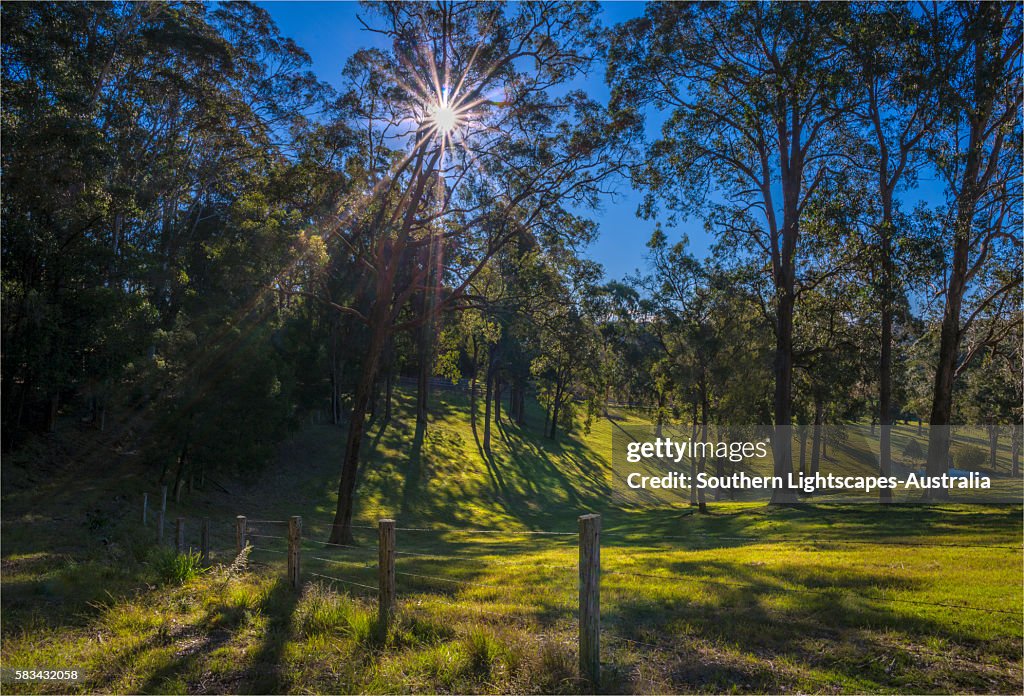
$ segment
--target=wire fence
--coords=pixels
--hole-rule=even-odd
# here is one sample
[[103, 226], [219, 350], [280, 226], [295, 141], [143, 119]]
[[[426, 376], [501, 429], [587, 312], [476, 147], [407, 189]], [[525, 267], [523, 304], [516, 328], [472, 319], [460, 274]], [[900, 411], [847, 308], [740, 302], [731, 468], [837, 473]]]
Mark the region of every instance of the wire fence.
[[[946, 614], [1004, 615], [1024, 620], [1024, 610], [910, 597], [909, 590], [880, 588], [866, 592], [836, 585], [792, 586], [800, 581], [763, 569], [758, 578], [743, 581], [712, 577], [706, 572], [682, 574], [670, 567], [659, 567], [655, 559], [627, 552], [612, 555], [603, 568], [596, 566], [599, 580], [592, 590], [585, 590], [583, 533], [556, 530], [399, 526], [390, 521], [382, 521], [381, 525], [351, 525], [359, 541], [337, 543], [301, 535], [301, 517], [288, 520], [236, 517], [236, 551], [246, 549], [264, 560], [258, 563], [279, 564], [283, 558], [288, 566], [288, 575], [296, 588], [304, 579], [372, 601], [375, 597], [383, 613], [385, 607], [407, 616], [468, 618], [485, 622], [499, 621], [536, 624], [537, 621], [576, 623], [580, 632], [581, 675], [589, 672], [584, 667], [586, 607], [596, 596], [607, 591], [606, 611], [611, 610], [609, 624], [599, 629], [596, 622], [596, 642], [677, 655], [689, 649], [685, 644], [667, 645], [624, 634], [638, 628], [622, 624], [621, 608], [638, 595], [632, 583], [654, 585], [658, 595], [678, 593], [683, 604], [673, 603], [660, 611], [664, 622], [670, 615], [686, 620], [756, 611], [767, 615], [780, 607], [730, 602], [725, 594], [709, 602], [703, 597], [702, 588], [720, 587], [738, 591], [740, 598], [755, 600], [761, 597], [824, 597], [836, 611], [851, 611], [850, 603], [862, 603], [879, 610], [887, 606], [911, 606]], [[603, 539], [630, 544], [684, 541], [688, 544], [671, 544], [676, 551], [702, 551], [701, 542], [733, 541], [765, 545], [805, 544], [811, 547], [852, 544], [901, 548], [957, 548], [1020, 551], [1022, 547], [990, 543], [940, 543], [903, 540], [770, 537], [695, 532], [692, 535], [657, 535], [641, 541], [621, 530], [608, 530]], [[909, 655], [928, 654], [949, 661], [969, 662], [966, 658], [935, 652], [916, 646], [895, 646]], [[383, 522], [391, 522], [391, 546], [384, 544]], [[394, 532], [401, 532], [403, 542], [414, 547], [396, 548]], [[524, 560], [523, 539], [534, 539]], [[813, 614], [822, 610], [821, 605], [803, 608]], [[632, 564], [643, 563], [642, 569], [632, 569]], [[570, 543], [570, 537], [578, 537], [579, 544]]]
[[[609, 576], [736, 588], [759, 594], [795, 594], [857, 599], [868, 602], [888, 602], [938, 608], [1021, 616], [1021, 612], [959, 603], [937, 602], [855, 592], [839, 587], [786, 587], [729, 581], [716, 578], [686, 576], [669, 573], [656, 573], [606, 569], [601, 574]], [[886, 540], [831, 540], [784, 537], [765, 538], [731, 535], [713, 535], [698, 533], [690, 536], [657, 535], [652, 541], [671, 540], [724, 540], [766, 544], [851, 545], [879, 545], [914, 548], [959, 548], [1020, 551], [1022, 547], [990, 544], [934, 543]], [[474, 562], [482, 569], [524, 565], [520, 559], [502, 560], [491, 557], [500, 554], [500, 549], [491, 554], [484, 553], [476, 546], [473, 553], [442, 553], [395, 550], [394, 554], [402, 561], [452, 563]], [[439, 527], [396, 527], [395, 531], [444, 535], [488, 535], [564, 537], [577, 536], [576, 532], [540, 530], [466, 529]], [[510, 586], [506, 583], [493, 583], [396, 569], [395, 576], [456, 586], [505, 590]], [[340, 567], [377, 570], [377, 562], [345, 560], [309, 555], [306, 559]], [[376, 549], [365, 546], [304, 539], [304, 544], [376, 555]], [[574, 564], [537, 563], [530, 566], [532, 570], [575, 571], [579, 568]], [[287, 536], [251, 532], [247, 534], [248, 539], [287, 541]], [[253, 551], [284, 555], [287, 550], [270, 548], [261, 543], [252, 543]], [[287, 520], [257, 520], [250, 520], [255, 524], [287, 524]], [[378, 528], [368, 525], [352, 525], [351, 529], [374, 530]], [[614, 538], [616, 532], [609, 532], [605, 536]], [[327, 577], [311, 572], [310, 576]], [[332, 577], [339, 582], [345, 578]]]
[[[915, 548], [958, 548], [1003, 550], [1024, 552], [1024, 545], [1014, 546], [991, 544], [950, 542], [952, 543], [903, 541], [879, 539], [834, 539], [820, 538], [774, 537], [769, 538], [746, 536], [715, 534], [698, 532], [687, 536], [658, 534], [650, 539], [653, 544], [664, 540], [673, 541], [701, 541], [708, 542], [733, 541], [754, 544], [794, 544], [818, 547], [824, 547], [837, 545], [852, 546], [881, 546]], [[605, 538], [614, 538], [625, 533], [612, 531], [605, 534]]]

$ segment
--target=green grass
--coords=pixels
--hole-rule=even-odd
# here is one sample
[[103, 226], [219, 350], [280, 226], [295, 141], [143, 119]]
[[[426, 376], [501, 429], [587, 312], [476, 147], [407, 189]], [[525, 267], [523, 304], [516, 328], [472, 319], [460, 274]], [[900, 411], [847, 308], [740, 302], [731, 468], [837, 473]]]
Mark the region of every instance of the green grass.
[[[526, 428], [505, 424], [493, 432], [493, 456], [485, 458], [461, 396], [439, 395], [427, 435], [416, 456], [408, 395], [401, 395], [395, 422], [370, 426], [361, 481], [356, 549], [323, 547], [333, 512], [343, 432], [331, 426], [307, 427], [282, 448], [279, 463], [250, 485], [227, 481], [231, 496], [210, 488], [172, 506], [168, 516], [211, 517], [218, 569], [177, 578], [152, 560], [152, 529], [139, 530], [135, 503], [152, 480], [138, 476], [130, 461], [89, 484], [76, 501], [62, 492], [60, 475], [45, 486], [5, 488], [3, 542], [3, 667], [79, 667], [87, 677], [81, 684], [4, 685], [9, 691], [168, 692], [586, 692], [576, 675], [576, 538], [571, 535], [466, 534], [466, 528], [575, 532], [577, 514], [602, 512], [602, 690], [609, 692], [1021, 692], [1022, 506], [815, 504], [773, 509], [757, 503], [711, 503], [709, 515], [693, 514], [689, 506], [629, 507], [616, 498], [609, 458], [613, 427], [644, 422], [640, 416], [621, 413], [554, 443], [539, 435], [542, 413], [530, 411]], [[312, 575], [330, 576], [373, 587], [376, 583], [375, 519], [386, 516], [398, 518], [398, 614], [386, 631], [378, 622], [373, 591]], [[284, 583], [284, 544], [282, 524], [253, 523], [256, 549], [233, 569], [233, 515], [276, 520], [300, 513], [304, 517], [303, 590], [297, 594]], [[102, 504], [113, 494], [126, 497], [119, 506]]]

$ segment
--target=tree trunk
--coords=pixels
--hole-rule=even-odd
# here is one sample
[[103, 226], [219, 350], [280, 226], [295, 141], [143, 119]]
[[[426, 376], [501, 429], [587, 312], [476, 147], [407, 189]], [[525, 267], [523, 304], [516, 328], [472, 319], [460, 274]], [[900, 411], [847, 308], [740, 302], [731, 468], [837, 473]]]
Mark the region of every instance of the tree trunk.
[[417, 389], [416, 414], [416, 427], [418, 432], [426, 433], [429, 397], [431, 383], [433, 359], [433, 343], [434, 337], [433, 322], [428, 318], [424, 323], [420, 333], [419, 350], [419, 363]]
[[[892, 315], [889, 294], [891, 290], [890, 284], [887, 280], [883, 292], [887, 294], [883, 298], [881, 316], [881, 337], [879, 371], [879, 402], [880, 442], [879, 473], [880, 477], [890, 477], [892, 470], [891, 441], [891, 404], [892, 364], [891, 350], [892, 346]], [[892, 502], [892, 490], [883, 486], [879, 486], [879, 500], [883, 503]], [[887, 253], [887, 245], [883, 243], [883, 253]], [[888, 265], [884, 259], [883, 266]]]
[[800, 477], [802, 478], [807, 474], [806, 465], [807, 426], [802, 424], [799, 428], [799, 437], [800, 441], [799, 454], [799, 459], [800, 463], [799, 467], [800, 471]]
[[485, 377], [485, 392], [484, 399], [485, 405], [484, 422], [483, 449], [485, 453], [490, 454], [491, 424], [491, 418], [492, 398], [494, 374], [489, 361]]
[[502, 382], [499, 376], [495, 373], [494, 382], [494, 422], [496, 425], [500, 424], [501, 418], [501, 406], [502, 386]]
[[557, 437], [558, 422], [563, 391], [562, 379], [559, 377], [556, 383], [555, 396], [551, 422], [550, 439], [554, 441]]
[[59, 391], [52, 393], [49, 400], [47, 412], [46, 423], [45, 430], [51, 433], [55, 431], [59, 412], [60, 396]]
[[989, 470], [994, 473], [996, 469], [997, 452], [999, 431], [999, 425], [995, 424], [990, 424], [988, 427], [989, 443]]
[[1011, 472], [1013, 477], [1016, 478], [1020, 476], [1020, 459], [1021, 435], [1020, 426], [1016, 423], [1012, 426], [1011, 435]]
[[[691, 451], [690, 461], [691, 475], [690, 500], [690, 506], [698, 506], [697, 485], [697, 462]], [[694, 400], [692, 411], [692, 418], [691, 443], [696, 442], [698, 433], [698, 405]]]
[[360, 453], [368, 403], [371, 396], [379, 361], [388, 334], [386, 298], [390, 299], [391, 286], [387, 283], [386, 292], [380, 292], [371, 320], [371, 334], [353, 398], [353, 402], [339, 484], [337, 507], [328, 542], [338, 544], [352, 544], [354, 540], [351, 529], [355, 490], [360, 460]]
[[[776, 281], [777, 301], [777, 331], [774, 370], [776, 383], [774, 396], [775, 428], [773, 443], [774, 475], [782, 478], [783, 487], [774, 489], [771, 498], [771, 504], [788, 504], [797, 502], [796, 491], [788, 487], [788, 479], [792, 469], [791, 401], [792, 397], [792, 351], [794, 302], [792, 258], [789, 251], [790, 261], [782, 263], [781, 278]], [[784, 260], [788, 254], [783, 253]]]
[[812, 441], [811, 464], [811, 476], [816, 478], [820, 469], [820, 457], [822, 441], [822, 428], [823, 402], [819, 399], [815, 399], [815, 408], [814, 423]]
[[[958, 332], [959, 301], [954, 303], [958, 306], [954, 309], [950, 307], [951, 301], [947, 298], [946, 315], [943, 320], [940, 336], [939, 355], [933, 387], [933, 399], [930, 423], [927, 468], [927, 476], [940, 476], [948, 472], [948, 461], [950, 444], [949, 429], [952, 406], [952, 392], [959, 339]], [[948, 489], [929, 489], [928, 497], [938, 499], [948, 499]]]
[[332, 322], [331, 331], [331, 388], [332, 422], [335, 425], [339, 425], [341, 421], [340, 386], [340, 376], [338, 348], [338, 322], [337, 318]]
[[524, 427], [526, 424], [525, 411], [525, 397], [526, 387], [525, 383], [521, 383], [517, 395], [517, 418], [516, 416], [517, 423], [520, 427]]
[[[701, 441], [706, 443], [708, 432], [708, 403], [705, 390], [702, 384], [701, 409]], [[703, 489], [698, 489], [697, 494], [699, 514], [707, 514], [707, 508], [705, 496]], [[702, 454], [699, 464], [699, 473], [705, 472], [706, 450], [702, 450]], [[715, 493], [717, 501], [720, 492], [717, 488]]]
[[470, 378], [469, 395], [469, 405], [471, 425], [475, 427], [476, 421], [476, 410], [477, 406], [476, 401], [476, 393], [477, 373], [475, 364]]
[[385, 399], [384, 422], [390, 422], [392, 415], [392, 404], [394, 387], [393, 370], [389, 370], [386, 376], [385, 385]]
[[184, 481], [184, 477], [187, 465], [189, 447], [190, 443], [192, 417], [190, 414], [183, 444], [177, 462], [175, 481], [172, 489], [174, 499], [176, 503], [180, 502], [181, 491]]

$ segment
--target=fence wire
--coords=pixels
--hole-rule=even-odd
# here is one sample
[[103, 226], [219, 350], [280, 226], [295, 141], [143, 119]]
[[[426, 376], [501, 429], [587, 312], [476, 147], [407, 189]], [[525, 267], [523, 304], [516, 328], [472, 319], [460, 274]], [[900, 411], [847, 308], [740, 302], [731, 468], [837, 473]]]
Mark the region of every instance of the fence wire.
[[697, 586], [710, 584], [745, 589], [756, 590], [762, 594], [809, 594], [821, 596], [858, 598], [866, 601], [903, 603], [934, 607], [966, 610], [1022, 616], [1022, 612], [969, 605], [932, 602], [903, 598], [867, 595], [852, 592], [838, 588], [763, 588], [756, 585], [709, 578], [699, 578], [674, 575], [660, 575], [643, 573], [603, 570], [602, 575], [621, 576], [685, 582]]
[[371, 591], [375, 593], [378, 591], [378, 588], [353, 581], [331, 576], [310, 572], [308, 575], [332, 582], [337, 582]]
[[[891, 540], [817, 539], [793, 537], [784, 537], [770, 538], [697, 533], [688, 536], [672, 535], [656, 535], [649, 540], [654, 543], [664, 540], [687, 541], [739, 541], [757, 544], [803, 544], [811, 546], [840, 545], [871, 545], [916, 548], [976, 548], [1015, 551], [1024, 551], [1024, 544], [1016, 546], [964, 543], [946, 543], [899, 541]], [[603, 538], [613, 538], [626, 533], [622, 532], [609, 531], [602, 534]]]

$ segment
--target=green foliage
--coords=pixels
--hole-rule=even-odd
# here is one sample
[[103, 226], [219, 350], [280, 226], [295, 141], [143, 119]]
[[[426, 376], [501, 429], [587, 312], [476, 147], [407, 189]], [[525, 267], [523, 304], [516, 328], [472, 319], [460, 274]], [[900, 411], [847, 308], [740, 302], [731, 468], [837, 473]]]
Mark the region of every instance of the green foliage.
[[917, 439], [913, 438], [909, 438], [904, 446], [902, 454], [904, 458], [913, 462], [919, 462], [923, 460], [925, 456], [923, 449]]
[[954, 449], [953, 454], [954, 465], [959, 469], [971, 471], [977, 471], [984, 467], [987, 461], [988, 455], [984, 449], [973, 445], [960, 445]]
[[148, 556], [147, 562], [159, 582], [166, 584], [184, 584], [206, 573], [207, 569], [203, 567], [200, 553], [196, 551], [190, 551], [180, 554], [169, 548], [163, 547], [155, 547]]

